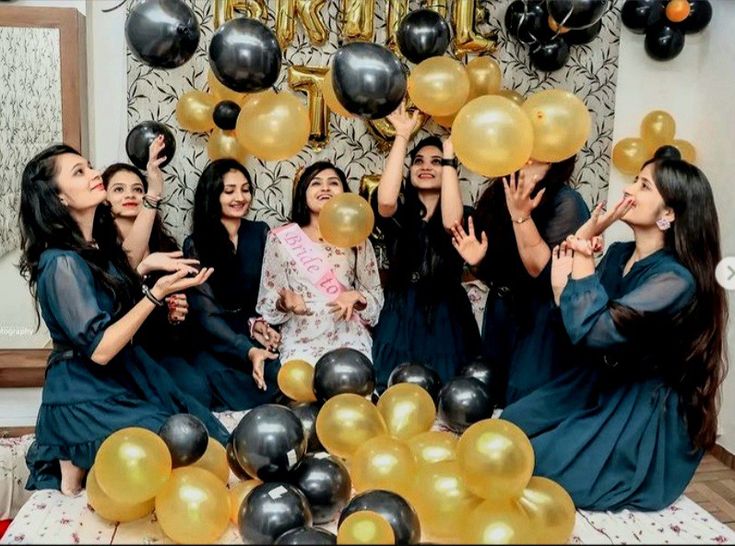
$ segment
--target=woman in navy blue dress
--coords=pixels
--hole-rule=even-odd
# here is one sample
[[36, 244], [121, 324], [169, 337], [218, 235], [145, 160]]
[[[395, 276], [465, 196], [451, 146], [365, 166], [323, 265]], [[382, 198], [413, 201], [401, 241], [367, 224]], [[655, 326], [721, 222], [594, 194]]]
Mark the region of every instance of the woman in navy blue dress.
[[408, 142], [417, 122], [416, 114], [409, 116], [403, 105], [388, 118], [396, 128], [396, 136], [376, 193], [377, 199], [378, 225], [385, 238], [388, 253], [389, 267], [384, 287], [385, 302], [373, 335], [373, 361], [379, 390], [385, 389], [390, 373], [403, 362], [409, 361], [423, 364], [437, 372], [443, 383], [453, 378], [461, 367], [479, 354], [480, 346], [479, 332], [467, 294], [462, 285], [463, 262], [453, 249], [449, 229], [465, 217], [451, 141], [443, 142], [436, 137], [425, 138], [415, 146], [410, 155], [409, 175], [402, 185], [403, 170]]
[[245, 219], [252, 201], [253, 184], [249, 172], [238, 161], [223, 159], [210, 163], [202, 173], [195, 193], [193, 231], [184, 244], [184, 253], [187, 257], [199, 259], [203, 266], [215, 267], [215, 272], [206, 283], [189, 292], [190, 318], [200, 331], [198, 351], [193, 364], [207, 376], [213, 398], [211, 407], [216, 410], [244, 410], [272, 401], [278, 392], [276, 379], [280, 364], [276, 351], [280, 341], [280, 334], [256, 316], [256, 306], [268, 226], [263, 222]]
[[[619, 204], [608, 214], [597, 210], [590, 221], [553, 252], [552, 284], [566, 330], [580, 352], [579, 366], [506, 408], [501, 417], [519, 425], [531, 439], [536, 454], [535, 474], [558, 481], [570, 494], [578, 507], [595, 510], [659, 510], [673, 503], [684, 491], [706, 450], [713, 446], [716, 438], [719, 388], [725, 372], [724, 333], [728, 313], [724, 291], [715, 281], [715, 268], [720, 259], [719, 227], [711, 187], [700, 170], [682, 160], [663, 157], [646, 164]], [[595, 272], [593, 253], [602, 245], [595, 237], [618, 217], [633, 229], [635, 242], [613, 244]]]
[[[493, 380], [500, 407], [511, 403], [554, 378], [569, 366], [571, 346], [554, 303], [550, 286], [551, 248], [579, 229], [589, 217], [589, 211], [581, 196], [569, 186], [575, 163], [575, 156], [556, 163], [547, 163], [531, 160], [518, 172], [505, 179], [493, 179], [478, 201], [469, 235], [459, 224], [453, 230], [453, 242], [460, 255], [472, 266], [476, 266], [476, 274], [489, 288], [484, 314], [482, 333], [483, 357], [487, 359], [494, 372]], [[475, 227], [481, 234], [480, 241], [475, 236]]]
[[211, 436], [224, 443], [227, 439], [226, 430], [207, 409], [177, 388], [169, 374], [131, 340], [145, 320], [167, 295], [203, 283], [212, 272], [204, 268], [198, 273], [188, 265], [164, 255], [156, 254], [138, 264], [137, 273], [144, 274], [155, 269], [164, 269], [176, 272], [161, 277], [152, 288], [141, 291], [139, 277], [131, 267], [120, 244], [108, 208], [99, 206], [107, 196], [100, 175], [72, 147], [57, 145], [44, 150], [27, 164], [22, 175], [20, 219], [22, 238], [21, 272], [29, 281], [31, 292], [36, 297], [53, 342], [53, 349], [49, 359], [36, 428], [36, 440], [27, 457], [30, 470], [28, 489], [59, 488], [66, 494], [76, 493], [80, 488], [84, 472], [92, 466], [97, 449], [109, 434], [123, 427], [137, 426], [156, 431], [170, 415], [188, 411], [203, 420]]

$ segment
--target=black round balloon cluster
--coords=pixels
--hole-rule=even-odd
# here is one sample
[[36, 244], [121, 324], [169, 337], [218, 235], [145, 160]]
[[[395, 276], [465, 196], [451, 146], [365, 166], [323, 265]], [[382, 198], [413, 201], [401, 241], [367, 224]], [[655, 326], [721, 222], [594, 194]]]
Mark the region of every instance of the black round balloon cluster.
[[602, 29], [602, 18], [609, 7], [609, 0], [515, 0], [508, 7], [505, 14], [505, 26], [508, 34], [529, 47], [529, 55], [531, 63], [536, 69], [549, 72], [560, 69], [565, 65], [571, 54], [570, 46], [586, 44], [595, 39]]
[[[624, 25], [633, 32], [639, 34], [645, 34], [645, 49], [648, 55], [655, 60], [664, 61], [673, 59], [682, 51], [685, 43], [685, 35], [699, 32], [708, 25], [712, 17], [712, 5], [709, 0], [626, 0], [621, 9], [621, 18]], [[685, 17], [681, 21], [679, 15], [683, 13]], [[679, 8], [684, 7], [683, 12]]]

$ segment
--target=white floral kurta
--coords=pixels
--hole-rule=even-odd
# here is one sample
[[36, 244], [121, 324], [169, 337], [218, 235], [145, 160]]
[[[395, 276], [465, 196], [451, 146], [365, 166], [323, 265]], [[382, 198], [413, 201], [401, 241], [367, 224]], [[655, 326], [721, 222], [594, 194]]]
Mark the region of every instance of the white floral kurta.
[[[267, 237], [257, 308], [257, 312], [270, 324], [281, 325], [282, 342], [279, 352], [281, 363], [298, 358], [313, 364], [326, 352], [339, 348], [354, 348], [372, 359], [372, 338], [367, 326], [373, 326], [377, 323], [384, 300], [373, 245], [368, 241], [352, 249], [337, 248], [325, 243], [321, 245], [322, 251], [338, 280], [349, 290], [358, 290], [367, 300], [367, 308], [357, 313], [362, 321], [335, 319], [328, 304], [329, 299], [321, 292], [302, 274], [284, 246], [272, 230]], [[301, 296], [312, 315], [300, 315], [282, 312], [275, 308], [282, 288], [288, 288]]]

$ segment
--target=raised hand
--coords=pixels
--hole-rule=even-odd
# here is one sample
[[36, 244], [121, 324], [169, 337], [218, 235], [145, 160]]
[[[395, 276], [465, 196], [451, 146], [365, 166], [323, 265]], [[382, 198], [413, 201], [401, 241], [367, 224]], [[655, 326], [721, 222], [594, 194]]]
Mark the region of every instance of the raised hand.
[[165, 147], [164, 136], [159, 134], [151, 143], [149, 147], [149, 159], [146, 168], [146, 172], [148, 183], [148, 193], [154, 197], [158, 197], [163, 193], [164, 179], [160, 166], [167, 158], [164, 156], [158, 157]]
[[193, 287], [198, 286], [206, 282], [214, 271], [214, 268], [202, 268], [194, 277], [187, 277], [191, 272], [186, 268], [162, 277], [158, 279], [151, 291], [156, 298], [163, 299], [167, 296], [174, 293], [181, 292]]
[[591, 239], [596, 236], [602, 235], [606, 229], [615, 222], [621, 219], [635, 204], [635, 200], [631, 197], [623, 196], [613, 209], [606, 211], [605, 209], [606, 203], [604, 202], [598, 204], [593, 210], [590, 219], [577, 230], [576, 235], [582, 239]]
[[483, 259], [487, 252], [488, 244], [486, 233], [482, 232], [480, 241], [476, 238], [476, 234], [473, 219], [469, 216], [468, 223], [469, 235], [465, 232], [463, 226], [459, 223], [455, 223], [451, 229], [453, 246], [464, 260], [466, 262], [472, 266], [476, 265]]
[[363, 308], [368, 304], [366, 299], [359, 291], [344, 291], [337, 298], [328, 304], [336, 320], [343, 319], [347, 321], [351, 320], [353, 311], [356, 308], [362, 306]]
[[419, 110], [415, 110], [411, 115], [406, 111], [405, 99], [395, 111], [387, 116], [387, 118], [395, 128], [396, 132], [396, 136], [402, 136], [408, 141], [409, 141], [413, 132], [418, 125]]
[[540, 203], [545, 192], [545, 188], [539, 191], [534, 198], [530, 198], [538, 180], [538, 175], [536, 175], [530, 180], [522, 169], [519, 174], [512, 174], [503, 180], [506, 202], [510, 215], [513, 220], [517, 220], [530, 217], [531, 213]]
[[555, 246], [552, 252], [551, 283], [555, 304], [559, 304], [561, 295], [568, 282], [569, 276], [572, 271], [574, 251], [567, 245], [566, 240], [559, 245]]
[[253, 347], [248, 351], [248, 357], [252, 365], [252, 376], [258, 388], [262, 390], [266, 390], [267, 386], [264, 379], [264, 369], [266, 361], [279, 358], [277, 354], [261, 348]]
[[159, 252], [151, 253], [143, 259], [136, 269], [140, 275], [144, 275], [154, 271], [163, 271], [172, 272], [184, 269], [189, 273], [194, 274], [198, 272], [194, 266], [199, 265], [199, 260], [183, 258], [183, 253], [179, 251], [171, 252]]

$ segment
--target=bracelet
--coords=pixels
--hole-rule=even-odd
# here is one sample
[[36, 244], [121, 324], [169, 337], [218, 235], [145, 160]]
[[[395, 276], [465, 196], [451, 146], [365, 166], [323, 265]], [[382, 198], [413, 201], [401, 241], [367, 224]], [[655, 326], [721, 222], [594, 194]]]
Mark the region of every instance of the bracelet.
[[152, 294], [151, 289], [147, 285], [143, 284], [142, 287], [142, 291], [145, 297], [157, 306], [161, 307], [165, 305], [164, 301], [162, 301], [157, 298]]
[[531, 218], [532, 217], [528, 216], [526, 217], [512, 218], [512, 221], [515, 223], [520, 225], [521, 224], [525, 222]]
[[155, 209], [157, 210], [160, 209], [161, 201], [161, 197], [154, 197], [146, 194], [143, 198], [143, 204], [144, 208]]

